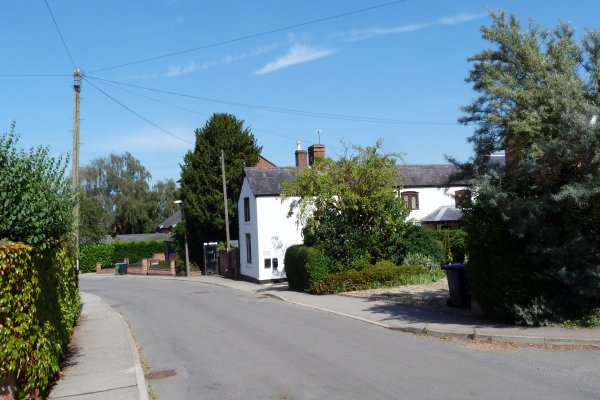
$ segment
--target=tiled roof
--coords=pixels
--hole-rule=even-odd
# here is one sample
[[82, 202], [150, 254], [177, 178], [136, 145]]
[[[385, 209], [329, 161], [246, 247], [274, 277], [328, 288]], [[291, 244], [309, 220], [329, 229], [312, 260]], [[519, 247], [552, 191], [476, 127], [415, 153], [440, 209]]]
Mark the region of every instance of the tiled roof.
[[283, 182], [287, 181], [291, 181], [295, 179], [293, 172], [297, 169], [293, 167], [287, 168], [270, 168], [260, 167], [248, 168], [250, 167], [244, 169], [245, 175], [255, 196], [272, 196], [279, 195], [283, 189]]
[[181, 210], [178, 210], [173, 214], [161, 223], [157, 228], [157, 230], [168, 229], [175, 227], [176, 224], [181, 221]]
[[[446, 185], [450, 176], [459, 171], [453, 164], [430, 164], [428, 165], [407, 165], [397, 166], [398, 171], [403, 175], [404, 188], [417, 187], [442, 187]], [[293, 167], [264, 168], [255, 167], [243, 169], [246, 177], [255, 196], [270, 196], [279, 195], [283, 189], [283, 182], [296, 179], [293, 173], [297, 168]], [[453, 186], [468, 186], [471, 184], [463, 180], [453, 183]]]
[[444, 222], [457, 221], [462, 218], [463, 212], [455, 207], [453, 206], [442, 206], [437, 209], [433, 212], [421, 219], [422, 222]]
[[[446, 186], [450, 177], [459, 171], [455, 165], [451, 164], [426, 164], [422, 165], [401, 165], [397, 166], [398, 171], [403, 175], [403, 185], [405, 188], [416, 187], [441, 187]], [[466, 186], [471, 185], [468, 181], [457, 181], [452, 184], [452, 186]]]

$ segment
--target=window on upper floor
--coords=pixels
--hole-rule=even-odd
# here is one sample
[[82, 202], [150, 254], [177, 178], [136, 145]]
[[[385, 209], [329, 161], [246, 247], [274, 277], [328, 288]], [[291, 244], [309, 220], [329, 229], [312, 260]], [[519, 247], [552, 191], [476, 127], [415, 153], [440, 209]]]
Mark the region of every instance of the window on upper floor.
[[470, 205], [471, 201], [471, 191], [467, 189], [462, 189], [464, 190], [457, 190], [454, 195], [456, 208], [460, 208], [465, 207]]
[[250, 201], [249, 197], [245, 197], [244, 200], [244, 221], [246, 222], [250, 221]]
[[412, 191], [409, 191], [405, 192], [401, 192], [400, 196], [404, 202], [408, 210], [412, 211], [414, 210], [418, 210], [419, 208], [419, 201], [418, 192]]

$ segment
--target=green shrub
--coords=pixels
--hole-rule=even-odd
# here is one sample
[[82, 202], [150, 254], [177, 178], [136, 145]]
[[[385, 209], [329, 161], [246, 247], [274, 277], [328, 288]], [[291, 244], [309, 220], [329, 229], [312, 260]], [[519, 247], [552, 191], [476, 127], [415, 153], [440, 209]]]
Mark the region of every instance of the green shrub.
[[468, 261], [467, 250], [467, 233], [462, 229], [457, 229], [455, 230], [438, 230], [432, 231], [433, 235], [442, 243], [444, 254], [444, 263], [463, 263]]
[[295, 245], [289, 247], [286, 251], [284, 259], [285, 270], [289, 286], [292, 290], [309, 291], [320, 281], [329, 275], [329, 269], [330, 263], [328, 258], [318, 249], [301, 245]]
[[343, 271], [329, 276], [316, 283], [313, 287], [312, 292], [316, 294], [331, 294], [348, 291], [363, 290], [375, 288], [396, 286], [412, 284], [422, 284], [434, 281], [442, 277], [441, 272], [437, 271], [431, 271], [421, 267], [407, 266], [396, 266], [389, 262], [383, 262], [379, 264], [360, 271]]
[[55, 244], [44, 246], [45, 250], [38, 253], [29, 245], [13, 243], [0, 244], [0, 381], [12, 376], [16, 378], [20, 398], [27, 398], [36, 388], [45, 393], [59, 370], [59, 364], [64, 354], [70, 335], [79, 315], [79, 297], [75, 282], [74, 266], [64, 246]]
[[109, 244], [98, 244], [94, 245], [87, 245], [81, 246], [80, 255], [80, 268], [82, 272], [91, 272], [95, 271], [95, 266], [96, 262], [100, 262], [103, 266], [112, 266], [114, 262], [114, 247]]
[[434, 259], [433, 257], [429, 256], [419, 253], [408, 253], [404, 259], [403, 264], [406, 266], [421, 267], [431, 271], [438, 270], [441, 268], [441, 264]]
[[428, 229], [416, 224], [411, 224], [408, 228], [402, 243], [402, 251], [403, 257], [411, 253], [419, 253], [431, 257], [436, 263], [441, 264], [444, 259], [444, 253], [442, 243], [436, 239], [435, 235], [432, 230]]
[[69, 181], [64, 176], [66, 163], [60, 158], [56, 159], [49, 154], [49, 149], [42, 147], [32, 148], [27, 151], [23, 150], [17, 150], [18, 136], [15, 132], [15, 124], [13, 123], [9, 132], [0, 135], [0, 239], [25, 242], [34, 246], [38, 249], [42, 249], [57, 239], [66, 239], [72, 231], [74, 198]]

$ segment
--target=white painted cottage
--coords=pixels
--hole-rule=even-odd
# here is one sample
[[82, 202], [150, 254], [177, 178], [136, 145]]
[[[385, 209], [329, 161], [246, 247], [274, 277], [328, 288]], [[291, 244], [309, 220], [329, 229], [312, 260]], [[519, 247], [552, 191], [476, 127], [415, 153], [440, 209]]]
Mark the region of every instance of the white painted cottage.
[[428, 225], [436, 229], [454, 228], [458, 226], [458, 221], [462, 216], [461, 206], [471, 200], [471, 185], [467, 182], [457, 182], [449, 186], [445, 186], [452, 175], [459, 171], [453, 164], [424, 164], [422, 165], [405, 165], [396, 167], [403, 177], [403, 188], [399, 191], [399, 195], [404, 201], [410, 212], [409, 218]]
[[[296, 149], [296, 167], [256, 167], [244, 169], [244, 176], [238, 203], [240, 259], [240, 271], [242, 279], [263, 283], [285, 278], [284, 263], [285, 252], [289, 246], [303, 243], [301, 227], [297, 226], [297, 216], [287, 217], [291, 199], [281, 202], [280, 195], [284, 182], [294, 179], [293, 171], [312, 163], [316, 157], [324, 156], [325, 150], [324, 145], [313, 145], [307, 150]], [[409, 218], [437, 229], [453, 228], [457, 226], [462, 214], [460, 207], [463, 202], [471, 199], [470, 183], [460, 182], [445, 188], [449, 177], [457, 171], [455, 166], [448, 164], [435, 165], [405, 165], [396, 167], [404, 178], [403, 189], [399, 190], [399, 195], [406, 203], [410, 211]]]
[[289, 205], [292, 200], [288, 199], [282, 203], [279, 196], [283, 188], [283, 182], [294, 179], [292, 172], [295, 168], [273, 168], [256, 167], [244, 169], [244, 176], [238, 204], [240, 263], [240, 273], [243, 279], [255, 282], [268, 282], [285, 278], [284, 265], [285, 252], [289, 246], [302, 243], [301, 227], [297, 226], [295, 216], [288, 218]]

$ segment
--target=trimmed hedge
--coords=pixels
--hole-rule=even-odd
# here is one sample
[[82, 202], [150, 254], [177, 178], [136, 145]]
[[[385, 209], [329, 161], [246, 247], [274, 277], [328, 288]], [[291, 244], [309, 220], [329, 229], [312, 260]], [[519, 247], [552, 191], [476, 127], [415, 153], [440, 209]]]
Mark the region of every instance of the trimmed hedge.
[[300, 245], [295, 245], [289, 247], [286, 251], [284, 259], [285, 270], [289, 286], [291, 289], [303, 291], [312, 291], [314, 285], [329, 275], [329, 269], [330, 261], [321, 251], [316, 248]]
[[382, 261], [371, 267], [358, 271], [343, 271], [329, 276], [314, 284], [312, 288], [312, 293], [322, 295], [327, 294], [331, 294], [348, 291], [363, 290], [375, 288], [428, 283], [439, 279], [443, 276], [441, 271], [431, 271], [425, 268], [412, 266], [393, 266], [391, 262], [387, 261]]
[[105, 266], [111, 266], [117, 262], [122, 262], [126, 257], [133, 261], [151, 257], [156, 253], [164, 253], [166, 250], [166, 245], [164, 241], [158, 240], [151, 240], [149, 241], [133, 241], [129, 242], [119, 241], [115, 241], [109, 244], [85, 245], [81, 247], [80, 256], [80, 267], [82, 272], [91, 272], [95, 271], [95, 266], [96, 262], [100, 262]]
[[29, 245], [18, 243], [0, 243], [0, 382], [12, 377], [16, 379], [19, 397], [24, 398], [31, 396], [38, 390], [44, 394], [59, 371], [59, 363], [63, 357], [72, 330], [78, 319], [80, 302], [75, 280], [74, 267], [63, 244], [47, 246], [45, 251], [39, 252]]

